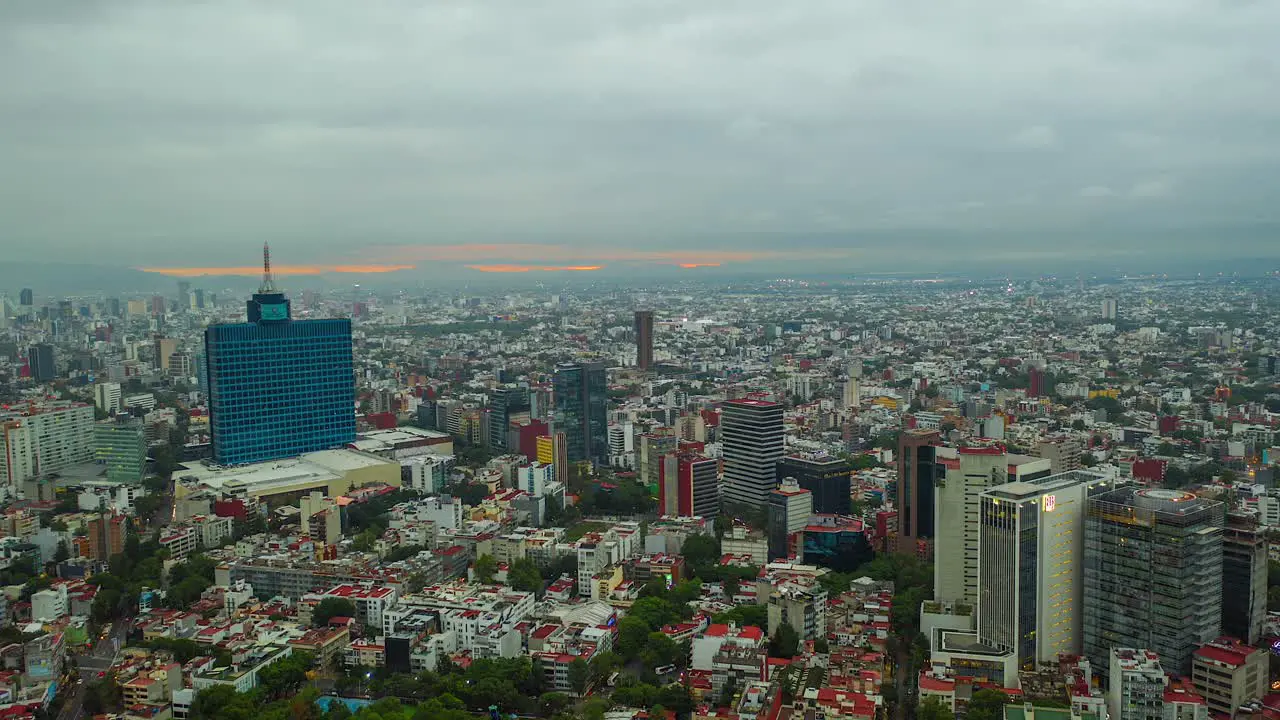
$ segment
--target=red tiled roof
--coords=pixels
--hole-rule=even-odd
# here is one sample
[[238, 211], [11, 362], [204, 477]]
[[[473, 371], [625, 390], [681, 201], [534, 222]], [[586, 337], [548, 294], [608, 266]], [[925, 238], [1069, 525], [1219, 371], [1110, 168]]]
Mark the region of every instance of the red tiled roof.
[[1203, 646], [1194, 651], [1194, 655], [1198, 658], [1228, 664], [1234, 666], [1242, 666], [1246, 663], [1248, 656], [1256, 649], [1245, 646], [1229, 646], [1215, 643]]
[[927, 672], [921, 672], [919, 679], [919, 688], [923, 691], [948, 692], [954, 691], [955, 683], [954, 679], [942, 678], [938, 678]]

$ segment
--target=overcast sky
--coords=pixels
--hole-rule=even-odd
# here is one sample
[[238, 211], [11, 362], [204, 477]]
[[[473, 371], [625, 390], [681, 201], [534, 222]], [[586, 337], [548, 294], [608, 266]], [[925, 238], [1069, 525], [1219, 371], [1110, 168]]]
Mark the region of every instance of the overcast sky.
[[[887, 230], [925, 239], [933, 262], [952, 257], [1047, 260], [1081, 254], [1120, 258], [1172, 252], [1244, 256], [1280, 256], [1280, 170], [1280, 6], [1275, 0], [638, 0], [220, 1], [0, 2], [0, 248], [9, 258], [162, 267], [255, 265], [262, 240], [272, 241], [279, 263], [323, 268], [375, 264], [565, 267], [652, 264], [873, 264], [885, 269], [913, 261]], [[1171, 227], [1183, 230], [1177, 242], [1160, 240]]]

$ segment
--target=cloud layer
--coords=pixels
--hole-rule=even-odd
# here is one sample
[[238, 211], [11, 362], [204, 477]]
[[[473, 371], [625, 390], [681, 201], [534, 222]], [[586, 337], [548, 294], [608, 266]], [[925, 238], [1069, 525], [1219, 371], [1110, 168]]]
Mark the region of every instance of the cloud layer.
[[[744, 0], [548, 3], [501, 0], [442, 2], [313, 0], [174, 3], [161, 0], [121, 0], [109, 3], [0, 3], [0, 245], [17, 260], [71, 253], [81, 260], [163, 268], [241, 266], [267, 238], [282, 258], [314, 269], [366, 264], [551, 268], [628, 264], [691, 266], [894, 263], [879, 233], [912, 232], [928, 239], [931, 259], [1061, 251], [1064, 236], [1083, 249], [1168, 252], [1150, 239], [1162, 229], [1277, 223], [1276, 187], [1280, 187], [1280, 87], [1280, 3], [1257, 0], [969, 0], [949, 4], [916, 0]], [[1264, 234], [1226, 244], [1229, 253], [1277, 252], [1276, 237]]]

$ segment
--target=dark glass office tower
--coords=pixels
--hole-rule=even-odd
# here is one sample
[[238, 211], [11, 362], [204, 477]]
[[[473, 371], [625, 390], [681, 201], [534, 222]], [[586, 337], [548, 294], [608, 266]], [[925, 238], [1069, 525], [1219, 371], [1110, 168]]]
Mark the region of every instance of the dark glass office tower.
[[205, 354], [208, 376], [210, 420], [214, 460], [225, 465], [259, 462], [342, 446], [354, 440], [355, 430], [351, 327], [349, 319], [292, 320], [289, 300], [275, 288], [270, 275], [269, 250], [264, 248], [264, 280], [247, 305], [248, 323], [210, 326], [205, 331]]
[[605, 366], [602, 362], [562, 363], [556, 367], [553, 379], [556, 429], [565, 433], [567, 462], [590, 460], [601, 465], [607, 465], [608, 459], [607, 418], [606, 410], [607, 394], [607, 382]]
[[1112, 647], [1142, 648], [1157, 651], [1166, 670], [1189, 675], [1194, 649], [1220, 635], [1223, 573], [1223, 504], [1182, 491], [1127, 486], [1090, 498], [1085, 523], [1083, 614], [1083, 651], [1093, 663], [1106, 664]]
[[852, 468], [850, 463], [837, 457], [825, 454], [801, 454], [782, 457], [777, 466], [776, 475], [778, 482], [787, 477], [795, 478], [800, 486], [813, 494], [813, 513], [848, 515], [851, 507], [851, 488]]
[[1268, 596], [1268, 545], [1265, 532], [1250, 515], [1227, 514], [1223, 538], [1222, 629], [1223, 634], [1239, 639], [1250, 645], [1256, 644], [1262, 636], [1263, 626], [1266, 620]]
[[50, 382], [56, 378], [56, 372], [54, 352], [53, 346], [48, 344], [37, 344], [29, 347], [28, 361], [31, 377], [36, 383], [43, 383]]
[[899, 435], [896, 507], [898, 515], [898, 533], [894, 542], [896, 552], [907, 554], [920, 554], [934, 536], [934, 498], [935, 482], [945, 477], [945, 467], [937, 464], [936, 447], [940, 442], [939, 432], [930, 430], [907, 430]]
[[528, 389], [515, 385], [505, 385], [494, 388], [489, 394], [486, 420], [488, 427], [487, 434], [490, 448], [498, 452], [504, 452], [509, 449], [510, 420], [513, 415], [522, 411], [528, 411], [530, 406]]

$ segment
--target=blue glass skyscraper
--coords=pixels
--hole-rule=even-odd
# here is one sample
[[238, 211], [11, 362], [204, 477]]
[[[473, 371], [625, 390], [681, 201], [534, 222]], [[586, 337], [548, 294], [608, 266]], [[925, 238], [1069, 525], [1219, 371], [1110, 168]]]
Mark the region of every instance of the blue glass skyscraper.
[[590, 460], [598, 464], [608, 464], [607, 376], [604, 364], [600, 362], [562, 363], [555, 368], [553, 379], [557, 429], [565, 432], [568, 462]]
[[264, 247], [264, 282], [248, 303], [246, 323], [209, 326], [205, 332], [205, 355], [207, 366], [210, 419], [214, 461], [226, 466], [277, 459], [341, 446], [354, 440], [355, 428], [351, 325], [348, 319], [292, 320], [289, 300], [274, 287], [270, 272], [269, 250]]

